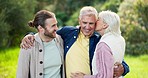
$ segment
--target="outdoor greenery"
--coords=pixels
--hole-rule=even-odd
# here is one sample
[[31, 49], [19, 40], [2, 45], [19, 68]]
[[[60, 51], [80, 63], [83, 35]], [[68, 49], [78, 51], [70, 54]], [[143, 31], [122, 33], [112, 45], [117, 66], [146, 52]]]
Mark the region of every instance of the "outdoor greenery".
[[[18, 47], [16, 48], [12, 48], [5, 50], [0, 50], [0, 58], [4, 58], [2, 59], [0, 59], [0, 78], [16, 78], [16, 72], [18, 59], [19, 53], [19, 49]], [[147, 65], [148, 63], [148, 55], [135, 56], [127, 55], [126, 55], [124, 59], [129, 66], [130, 68], [130, 72], [123, 78], [147, 78], [148, 76], [148, 67], [144, 65]]]
[[19, 52], [19, 48], [17, 47], [18, 48], [13, 48], [5, 50], [0, 50], [0, 58], [3, 58], [1, 59], [0, 60], [0, 78], [16, 78], [16, 73], [18, 58]]
[[58, 24], [59, 28], [67, 25], [68, 26], [74, 26], [78, 25], [78, 18], [80, 9], [84, 6], [91, 6], [95, 7], [98, 11], [99, 12], [103, 10], [110, 10], [115, 12], [119, 14], [121, 18], [121, 26], [122, 34], [126, 40], [127, 44], [127, 46], [126, 53], [131, 55], [148, 54], [148, 45], [147, 47], [148, 41], [148, 22], [147, 24], [148, 18], [148, 0], [90, 0], [92, 1], [86, 0], [31, 0], [31, 3], [30, 0], [0, 0], [0, 29], [1, 27], [0, 36], [0, 48], [6, 48], [18, 46], [20, 44], [22, 37], [24, 37], [27, 32], [32, 32], [35, 30], [27, 25], [28, 21], [32, 20], [33, 17], [36, 12], [42, 9], [46, 9], [55, 13], [58, 21]]
[[5, 47], [10, 47], [18, 45], [20, 42], [21, 37], [28, 31], [29, 31], [29, 27], [27, 27], [27, 23], [30, 19], [31, 18], [33, 17], [35, 6], [36, 5], [35, 0], [32, 0], [31, 4], [30, 1], [31, 0], [0, 0], [0, 29], [1, 27], [0, 36], [0, 47], [4, 48]]
[[32, 20], [33, 17], [36, 12], [40, 10], [45, 9], [51, 11], [55, 13], [58, 21], [58, 25], [60, 29], [61, 27], [66, 26], [74, 26], [78, 25], [78, 18], [80, 9], [84, 6], [92, 6], [96, 8], [98, 12], [102, 11], [103, 10], [110, 10], [115, 12], [120, 15], [121, 23], [121, 28], [122, 34], [126, 41], [126, 54], [125, 59], [126, 61], [130, 67], [130, 72], [131, 73], [127, 74], [125, 78], [144, 78], [148, 77], [147, 72], [148, 74], [148, 67], [147, 69], [145, 65], [146, 65], [148, 64], [148, 16], [148, 0], [90, 0], [39, 0], [0, 0], [0, 30], [1, 28], [0, 35], [0, 78], [15, 78], [16, 71], [17, 65], [17, 61], [19, 50], [19, 46], [22, 38], [29, 32], [35, 32], [35, 29], [31, 28], [27, 25], [28, 21]]

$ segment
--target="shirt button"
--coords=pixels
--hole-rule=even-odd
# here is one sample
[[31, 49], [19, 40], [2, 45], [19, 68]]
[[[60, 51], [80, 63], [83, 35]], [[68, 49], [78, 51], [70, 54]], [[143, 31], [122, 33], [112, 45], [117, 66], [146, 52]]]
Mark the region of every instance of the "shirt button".
[[76, 36], [73, 37], [76, 38]]
[[40, 61], [40, 64], [43, 64], [43, 61]]
[[65, 46], [68, 48], [69, 48], [69, 46]]
[[40, 49], [39, 52], [42, 52], [42, 49]]
[[40, 76], [42, 76], [42, 73], [39, 73]]

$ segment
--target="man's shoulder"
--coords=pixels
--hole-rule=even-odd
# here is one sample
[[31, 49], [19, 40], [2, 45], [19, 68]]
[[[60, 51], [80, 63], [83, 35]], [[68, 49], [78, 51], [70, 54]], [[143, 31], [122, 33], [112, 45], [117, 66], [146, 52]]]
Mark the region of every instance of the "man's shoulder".
[[64, 34], [65, 35], [66, 34], [73, 33], [71, 32], [79, 30], [79, 28], [72, 26], [65, 26], [63, 27], [57, 31], [57, 34], [61, 35]]
[[99, 33], [95, 32], [94, 32], [92, 36], [93, 37], [97, 37], [98, 38], [99, 37], [100, 39], [101, 35]]
[[60, 35], [56, 34], [56, 39], [62, 39]]
[[74, 30], [79, 29], [77, 27], [73, 26], [65, 26], [61, 28], [64, 30]]
[[60, 35], [56, 34], [56, 36], [55, 40], [58, 42], [64, 41], [63, 40]]

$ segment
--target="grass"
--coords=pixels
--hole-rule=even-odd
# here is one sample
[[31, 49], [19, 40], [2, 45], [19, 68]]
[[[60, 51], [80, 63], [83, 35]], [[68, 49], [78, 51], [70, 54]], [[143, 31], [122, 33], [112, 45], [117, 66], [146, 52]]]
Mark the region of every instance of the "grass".
[[19, 48], [10, 48], [12, 49], [2, 50], [0, 52], [0, 78], [16, 78], [16, 73], [17, 63], [18, 59], [17, 61], [18, 58]]
[[[11, 49], [4, 50], [0, 50], [0, 78], [16, 78], [16, 74], [17, 64], [18, 58], [19, 48], [9, 48]], [[124, 59], [125, 59], [126, 63], [129, 65], [130, 69], [130, 73], [129, 73], [123, 78], [147, 78], [148, 76], [148, 66], [147, 68], [148, 60], [148, 55], [134, 56], [130, 56], [126, 55]]]
[[130, 73], [129, 73], [123, 78], [147, 78], [148, 76], [148, 66], [147, 68], [148, 62], [148, 55], [143, 55], [139, 56], [135, 57], [137, 56], [127, 56], [126, 55], [125, 60], [128, 64], [130, 68]]

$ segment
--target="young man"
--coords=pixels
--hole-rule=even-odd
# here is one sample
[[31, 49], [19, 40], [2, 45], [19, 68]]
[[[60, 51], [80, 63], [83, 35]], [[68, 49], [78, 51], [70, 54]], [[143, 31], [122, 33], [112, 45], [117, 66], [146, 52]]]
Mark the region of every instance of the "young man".
[[[90, 6], [86, 6], [81, 9], [79, 17], [79, 23], [80, 25], [76, 27], [70, 26], [66, 26], [57, 31], [57, 35], [58, 33], [62, 38], [64, 42], [64, 53], [66, 69], [66, 77], [69, 78], [71, 73], [74, 73], [78, 71], [82, 72], [86, 74], [92, 74], [92, 65], [91, 65], [96, 45], [99, 41], [101, 37], [100, 35], [95, 32], [95, 24], [98, 18], [97, 17], [97, 13], [96, 9]], [[124, 76], [124, 75], [129, 72], [129, 68], [127, 64], [123, 61], [122, 65], [120, 64], [116, 65], [119, 67], [114, 69], [114, 74], [117, 78], [118, 77], [122, 75]], [[22, 41], [22, 47], [29, 47], [28, 42], [30, 45], [30, 40], [33, 41], [33, 36], [29, 36], [28, 34]]]
[[61, 69], [64, 69], [62, 64], [64, 64], [63, 57], [63, 51], [64, 53], [63, 46], [63, 42], [60, 36], [56, 34], [56, 32], [58, 29], [57, 25], [57, 21], [54, 13], [44, 10], [40, 10], [42, 11], [37, 12], [35, 16], [34, 20], [29, 22], [29, 26], [34, 27], [38, 30], [38, 34], [37, 32], [34, 36], [35, 38], [34, 42], [34, 46], [33, 46], [29, 49], [21, 49], [19, 57], [18, 67], [17, 72], [17, 78], [63, 78], [61, 77], [65, 78], [64, 75], [64, 71], [63, 73]]

